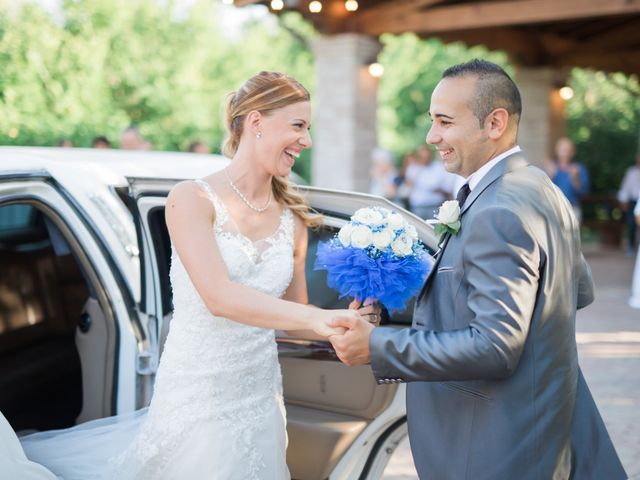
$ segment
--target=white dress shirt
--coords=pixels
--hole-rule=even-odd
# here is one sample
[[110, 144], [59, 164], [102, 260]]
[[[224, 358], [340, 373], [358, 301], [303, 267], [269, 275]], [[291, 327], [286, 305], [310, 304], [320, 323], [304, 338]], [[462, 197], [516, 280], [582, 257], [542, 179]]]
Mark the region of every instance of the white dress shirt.
[[618, 193], [618, 200], [621, 202], [637, 201], [640, 196], [640, 166], [635, 165], [628, 168], [626, 172], [619, 192]]
[[469, 185], [472, 192], [480, 182], [485, 175], [500, 161], [505, 158], [513, 154], [521, 151], [521, 148], [517, 145], [512, 148], [500, 154], [489, 161], [475, 172], [470, 175], [467, 180]]
[[[476, 171], [469, 176], [465, 181], [460, 184], [458, 189], [466, 183], [468, 183], [471, 191], [473, 191], [483, 178], [498, 162], [507, 157], [513, 154], [521, 151], [521, 148], [517, 145], [510, 149], [498, 155], [489, 161]], [[457, 195], [457, 189], [456, 192]]]

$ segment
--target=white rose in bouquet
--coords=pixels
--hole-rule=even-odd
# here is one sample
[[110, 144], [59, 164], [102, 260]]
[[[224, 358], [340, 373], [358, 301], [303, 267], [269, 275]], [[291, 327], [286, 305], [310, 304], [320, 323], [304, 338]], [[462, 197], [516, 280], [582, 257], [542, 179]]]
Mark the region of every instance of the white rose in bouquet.
[[404, 257], [412, 253], [413, 245], [413, 241], [407, 234], [402, 234], [396, 238], [393, 242], [391, 246], [394, 254], [400, 257]]
[[373, 233], [373, 240], [372, 242], [375, 247], [381, 251], [386, 249], [391, 243], [392, 239], [392, 235], [389, 229], [385, 228], [384, 230], [377, 232]]
[[346, 247], [350, 246], [351, 242], [351, 235], [353, 230], [353, 226], [351, 223], [347, 223], [340, 229], [338, 234], [338, 238], [341, 244]]
[[418, 233], [414, 225], [409, 224], [406, 228], [406, 234], [414, 241], [418, 239]]
[[371, 208], [361, 208], [355, 212], [355, 213], [351, 218], [352, 220], [365, 225], [377, 226], [382, 224], [384, 219], [382, 213], [378, 211]]
[[363, 249], [367, 247], [372, 243], [373, 239], [373, 235], [370, 229], [366, 226], [362, 225], [357, 225], [359, 226], [354, 227], [351, 233], [350, 239], [351, 241], [351, 245], [357, 248], [361, 248]]
[[394, 230], [395, 230], [399, 229], [403, 227], [404, 223], [403, 217], [399, 214], [395, 213], [391, 213], [388, 217], [387, 220], [388, 226]]

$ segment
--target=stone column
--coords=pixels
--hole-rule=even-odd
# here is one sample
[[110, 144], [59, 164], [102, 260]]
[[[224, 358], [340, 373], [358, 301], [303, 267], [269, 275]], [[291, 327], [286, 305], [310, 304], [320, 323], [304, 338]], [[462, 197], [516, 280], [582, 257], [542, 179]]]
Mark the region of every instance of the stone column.
[[558, 79], [557, 72], [550, 68], [540, 68], [518, 67], [515, 80], [521, 92], [523, 112], [519, 128], [518, 142], [531, 162], [540, 166], [552, 152], [555, 141], [565, 133], [564, 112], [564, 102], [559, 96], [557, 87]]
[[377, 146], [376, 116], [377, 88], [378, 80], [369, 74], [367, 64], [374, 61], [381, 47], [378, 41], [370, 37], [357, 34], [341, 34], [318, 37], [311, 42], [315, 58], [315, 77], [314, 116], [312, 163], [312, 185], [322, 187], [361, 191], [368, 190], [371, 151]]

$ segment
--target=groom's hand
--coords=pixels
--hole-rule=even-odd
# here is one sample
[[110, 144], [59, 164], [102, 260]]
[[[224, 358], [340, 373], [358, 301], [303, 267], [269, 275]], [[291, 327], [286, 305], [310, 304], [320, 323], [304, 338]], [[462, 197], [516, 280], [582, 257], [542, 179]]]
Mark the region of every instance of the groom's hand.
[[363, 303], [355, 298], [349, 305], [349, 309], [357, 310], [363, 319], [376, 326], [380, 325], [382, 310], [381, 306], [377, 303], [373, 303], [373, 300], [368, 299]]
[[330, 327], [337, 328], [341, 327], [347, 329], [343, 335], [332, 335], [329, 339], [341, 361], [347, 365], [352, 366], [367, 364], [370, 360], [369, 355], [369, 338], [375, 326], [361, 318], [334, 318], [329, 324]]

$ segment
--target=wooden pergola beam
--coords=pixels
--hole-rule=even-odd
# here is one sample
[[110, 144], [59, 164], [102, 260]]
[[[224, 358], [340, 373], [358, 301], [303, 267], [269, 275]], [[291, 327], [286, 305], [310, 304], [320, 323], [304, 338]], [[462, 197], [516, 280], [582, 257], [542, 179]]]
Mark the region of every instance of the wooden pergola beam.
[[640, 38], [638, 31], [640, 27], [637, 22], [630, 22], [621, 26], [613, 27], [606, 31], [592, 37], [580, 43], [580, 48], [589, 50], [596, 49], [599, 51], [605, 51], [611, 49], [615, 49], [628, 44], [629, 39], [634, 38]]
[[405, 0], [399, 1], [386, 2], [377, 6], [365, 9], [357, 14], [354, 23], [361, 25], [366, 23], [379, 21], [381, 18], [389, 20], [395, 18], [405, 17], [425, 8], [432, 7], [439, 3], [443, 3], [442, 0]]
[[599, 65], [597, 69], [612, 72], [618, 71], [627, 72], [640, 72], [640, 52], [636, 51], [626, 51], [618, 53], [601, 53], [577, 52], [556, 58], [554, 64], [558, 66], [565, 66], [591, 68], [595, 64]]
[[444, 32], [437, 37], [445, 43], [461, 42], [467, 45], [477, 45], [481, 44], [490, 49], [504, 49], [505, 44], [509, 46], [509, 53], [514, 56], [518, 63], [530, 64], [537, 64], [544, 61], [546, 52], [544, 46], [537, 35], [532, 35], [525, 31], [507, 27], [495, 28], [490, 31], [479, 29], [469, 30], [462, 32]]
[[403, 8], [398, 15], [381, 15], [363, 14], [353, 20], [353, 24], [358, 32], [376, 36], [385, 33], [394, 33], [415, 32], [419, 34], [429, 34], [468, 29], [487, 28], [505, 25], [518, 25], [553, 22], [640, 13], [640, 0], [576, 0], [569, 2], [554, 0], [513, 0], [509, 1], [484, 1], [429, 8], [419, 7], [408, 11]]
[[260, 3], [260, 0], [234, 0], [233, 4], [238, 7], [243, 7], [248, 5]]

